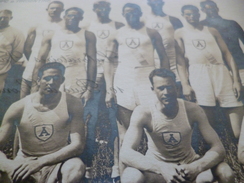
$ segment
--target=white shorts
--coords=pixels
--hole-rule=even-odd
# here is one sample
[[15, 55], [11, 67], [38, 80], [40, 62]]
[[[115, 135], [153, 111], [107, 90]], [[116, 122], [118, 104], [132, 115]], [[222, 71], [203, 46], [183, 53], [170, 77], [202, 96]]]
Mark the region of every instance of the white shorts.
[[149, 75], [151, 71], [155, 69], [154, 67], [148, 67], [130, 68], [119, 65], [116, 72], [114, 80], [114, 89], [116, 93], [118, 106], [119, 105], [127, 109], [132, 110], [138, 105], [148, 105], [153, 102], [154, 102], [156, 97], [152, 90], [151, 89], [152, 86], [149, 79]]
[[216, 106], [216, 100], [218, 101], [221, 107], [238, 107], [243, 105], [242, 102], [238, 101], [234, 94], [233, 87], [233, 82], [230, 73], [226, 67], [225, 65], [221, 64], [217, 65], [209, 64], [192, 64], [189, 68], [189, 77], [190, 83], [196, 95], [197, 103], [202, 106]]

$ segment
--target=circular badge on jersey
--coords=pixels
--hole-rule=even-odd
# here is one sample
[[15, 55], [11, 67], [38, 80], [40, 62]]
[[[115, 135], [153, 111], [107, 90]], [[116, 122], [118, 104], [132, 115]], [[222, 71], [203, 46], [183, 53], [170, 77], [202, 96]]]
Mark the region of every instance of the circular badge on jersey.
[[97, 33], [97, 37], [102, 38], [100, 39], [104, 39], [108, 38], [109, 34], [110, 36], [110, 31], [108, 30], [98, 30]]
[[140, 39], [138, 38], [127, 38], [126, 41], [126, 45], [131, 48], [134, 49], [138, 47], [139, 45], [140, 47]]
[[201, 50], [205, 49], [206, 45], [206, 44], [205, 40], [195, 39], [197, 40], [192, 40], [192, 42], [195, 48], [197, 48], [197, 49]]
[[65, 40], [64, 41], [60, 41], [60, 49], [64, 50], [65, 51], [71, 49], [73, 46], [73, 41]]
[[180, 132], [163, 132], [162, 135], [162, 137], [164, 141], [167, 145], [171, 145], [174, 146], [180, 143], [181, 141], [181, 136]]
[[163, 23], [155, 22], [153, 23], [152, 24], [152, 28], [158, 31], [162, 29], [163, 29]]
[[47, 141], [52, 136], [54, 132], [54, 128], [52, 124], [41, 124], [43, 125], [38, 125], [34, 127], [34, 131], [37, 138], [42, 141]]

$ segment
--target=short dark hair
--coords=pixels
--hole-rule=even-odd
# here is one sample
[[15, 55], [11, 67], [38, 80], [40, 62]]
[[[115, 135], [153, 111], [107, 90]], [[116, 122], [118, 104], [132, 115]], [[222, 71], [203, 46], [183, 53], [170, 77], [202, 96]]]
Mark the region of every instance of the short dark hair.
[[84, 12], [81, 8], [76, 7], [72, 7], [70, 8], [65, 11], [65, 16], [69, 11], [73, 10], [77, 11], [81, 17], [83, 16]]
[[51, 62], [44, 64], [38, 71], [38, 77], [40, 78], [42, 77], [45, 70], [51, 69], [55, 69], [59, 70], [62, 75], [63, 76], [64, 76], [65, 70], [65, 66], [62, 64], [58, 62]]
[[207, 5], [213, 6], [217, 8], [217, 4], [213, 1], [209, 0], [204, 1], [200, 2], [200, 4], [201, 8], [205, 8], [206, 4]]
[[123, 6], [122, 13], [123, 13], [125, 8], [129, 7], [132, 8], [136, 9], [140, 12], [142, 13], [141, 8], [139, 5], [132, 3], [127, 3]]
[[176, 77], [175, 73], [168, 69], [164, 68], [159, 68], [161, 69], [155, 69], [150, 73], [149, 78], [150, 81], [152, 85], [154, 84], [153, 81], [153, 77], [158, 76], [164, 78], [171, 78], [175, 83], [176, 81]]
[[4, 13], [8, 14], [12, 16], [12, 11], [7, 9], [3, 9], [5, 10], [1, 10], [0, 13]]
[[181, 9], [182, 14], [184, 14], [184, 11], [187, 10], [191, 10], [196, 12], [199, 13], [199, 10], [196, 6], [192, 5], [184, 5]]
[[103, 6], [108, 6], [110, 8], [111, 3], [103, 0], [102, 0], [95, 2], [93, 5], [93, 10], [94, 10], [100, 6], [102, 5]]
[[63, 7], [61, 8], [64, 8], [64, 3], [60, 1], [53, 1], [49, 3], [47, 9], [48, 9], [51, 4], [59, 4]]

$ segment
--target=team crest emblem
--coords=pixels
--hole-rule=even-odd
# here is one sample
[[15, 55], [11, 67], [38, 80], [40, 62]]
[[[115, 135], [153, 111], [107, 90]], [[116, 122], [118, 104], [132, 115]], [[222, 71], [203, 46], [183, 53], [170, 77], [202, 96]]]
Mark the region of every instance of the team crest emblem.
[[181, 134], [178, 132], [165, 132], [161, 134], [163, 135], [162, 136], [164, 141], [167, 145], [171, 145], [173, 146], [179, 144], [181, 141]]
[[60, 48], [65, 51], [71, 49], [73, 46], [73, 41], [64, 40], [66, 41], [61, 41], [60, 44]]
[[126, 45], [131, 48], [133, 49], [137, 48], [140, 44], [140, 39], [138, 38], [127, 38], [126, 41]]
[[163, 24], [161, 23], [156, 22], [152, 23], [152, 28], [158, 31], [162, 29], [163, 28]]
[[110, 34], [110, 31], [108, 30], [98, 30], [97, 32], [97, 36], [102, 39], [106, 39]]
[[53, 125], [49, 124], [45, 124], [41, 125], [35, 126], [35, 134], [38, 139], [42, 141], [47, 141], [53, 134], [54, 130]]
[[206, 45], [206, 44], [205, 40], [200, 40], [199, 39], [191, 41], [193, 42], [194, 47], [200, 50], [201, 50], [205, 49]]
[[44, 30], [42, 33], [43, 36], [45, 36], [50, 33], [54, 31], [52, 30]]

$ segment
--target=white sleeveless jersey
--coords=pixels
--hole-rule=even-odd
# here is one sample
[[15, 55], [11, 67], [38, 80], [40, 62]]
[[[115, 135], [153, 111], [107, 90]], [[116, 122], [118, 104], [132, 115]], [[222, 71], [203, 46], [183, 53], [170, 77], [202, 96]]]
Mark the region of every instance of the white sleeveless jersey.
[[27, 63], [25, 70], [23, 74], [23, 78], [29, 81], [32, 81], [32, 75], [35, 65], [36, 62], [38, 57], [39, 49], [40, 51], [42, 41], [44, 36], [56, 30], [62, 29], [61, 28], [61, 22], [59, 23], [57, 23], [46, 21], [45, 22], [38, 24], [36, 28], [36, 35], [34, 43], [32, 48], [32, 52], [30, 56], [29, 60]]
[[148, 138], [148, 147], [147, 156], [163, 161], [175, 163], [187, 163], [191, 162], [196, 158], [196, 154], [191, 145], [191, 139], [193, 130], [190, 124], [187, 116], [184, 102], [182, 99], [178, 99], [179, 109], [177, 116], [173, 119], [169, 119], [159, 111], [157, 110], [155, 105], [151, 107], [152, 122], [153, 130], [152, 132], [145, 130]]
[[31, 99], [33, 95], [28, 95], [25, 99], [25, 106], [22, 117], [19, 124], [18, 129], [20, 140], [21, 148], [22, 152], [28, 155], [35, 156], [40, 156], [48, 154], [55, 152], [68, 145], [68, 141], [70, 130], [70, 125], [68, 112], [66, 98], [66, 93], [63, 92], [60, 100], [58, 104], [55, 109], [45, 112], [40, 112], [34, 107]]
[[86, 30], [82, 29], [80, 31], [76, 33], [68, 34], [66, 33], [61, 30], [55, 32], [52, 38], [51, 43], [51, 50], [47, 62], [59, 62], [63, 64], [66, 68], [65, 73], [65, 81], [64, 83], [65, 91], [78, 98], [79, 98], [86, 88], [86, 81], [87, 77], [86, 68], [86, 46], [85, 31]]
[[[146, 18], [146, 26], [157, 31], [158, 31], [162, 38], [164, 47], [168, 58], [170, 63], [170, 68], [177, 76], [178, 74], [176, 68], [176, 57], [175, 48], [174, 31], [175, 33], [173, 26], [170, 21], [168, 16], [160, 17], [162, 16], [157, 16], [151, 13]], [[156, 52], [155, 53], [155, 58], [158, 58], [158, 56]]]
[[197, 30], [191, 30], [184, 28], [182, 28], [182, 36], [185, 48], [185, 55], [189, 60], [189, 64], [218, 64], [224, 64], [224, 63], [220, 49], [215, 39], [211, 33], [209, 32], [208, 27], [203, 27], [203, 31]]
[[95, 34], [96, 38], [97, 60], [97, 74], [99, 75], [103, 73], [104, 72], [103, 67], [104, 60], [106, 56], [106, 52], [107, 48], [108, 40], [112, 39], [114, 37], [117, 30], [116, 31], [115, 21], [112, 21], [108, 23], [104, 24], [97, 21], [92, 21], [88, 29], [88, 31], [92, 32]]

